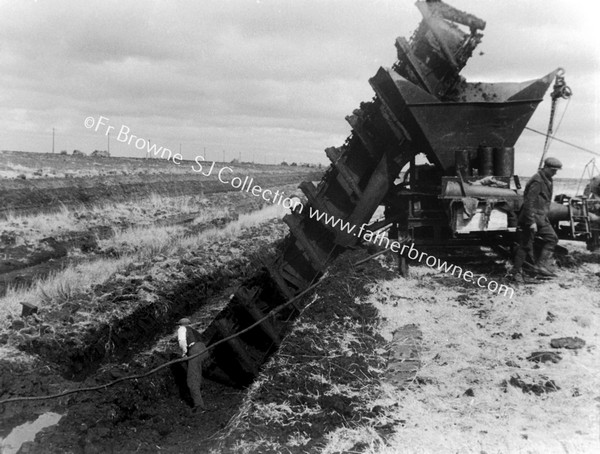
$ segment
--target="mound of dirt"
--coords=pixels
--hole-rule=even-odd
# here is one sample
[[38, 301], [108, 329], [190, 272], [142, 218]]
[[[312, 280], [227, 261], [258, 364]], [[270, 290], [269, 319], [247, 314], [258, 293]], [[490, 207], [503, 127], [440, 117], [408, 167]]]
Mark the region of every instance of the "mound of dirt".
[[[249, 392], [239, 413], [228, 432], [220, 437], [219, 452], [301, 453], [312, 452], [324, 444], [324, 435], [337, 428], [354, 426], [376, 418], [381, 410], [366, 406], [370, 391], [374, 390], [385, 362], [381, 350], [385, 341], [377, 334], [378, 313], [374, 306], [359, 301], [368, 293], [365, 287], [376, 280], [392, 275], [373, 260], [356, 267], [352, 265], [367, 255], [362, 251], [349, 251], [337, 260], [314, 293], [304, 298], [304, 309], [273, 359], [267, 365]], [[387, 429], [381, 425], [382, 434]]]

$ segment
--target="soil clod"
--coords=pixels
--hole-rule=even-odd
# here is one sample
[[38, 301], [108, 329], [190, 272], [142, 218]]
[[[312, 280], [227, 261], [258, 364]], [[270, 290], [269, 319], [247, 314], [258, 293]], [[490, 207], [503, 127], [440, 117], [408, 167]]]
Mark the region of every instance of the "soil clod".
[[530, 394], [532, 393], [538, 396], [552, 392], [560, 390], [560, 387], [552, 380], [541, 381], [537, 383], [528, 383], [523, 380], [517, 375], [512, 376], [508, 382], [505, 380], [501, 383], [501, 387], [506, 391], [509, 384], [514, 387], [519, 388], [525, 393]]
[[558, 354], [554, 352], [542, 351], [534, 352], [526, 359], [536, 363], [546, 363], [548, 362], [557, 363], [562, 360], [562, 357]]
[[31, 315], [32, 315], [38, 312], [38, 307], [35, 305], [27, 302], [24, 302], [20, 303], [22, 306], [22, 311], [21, 316], [24, 317]]
[[553, 348], [580, 349], [584, 347], [586, 344], [584, 340], [577, 337], [566, 337], [553, 339], [552, 338], [550, 346]]

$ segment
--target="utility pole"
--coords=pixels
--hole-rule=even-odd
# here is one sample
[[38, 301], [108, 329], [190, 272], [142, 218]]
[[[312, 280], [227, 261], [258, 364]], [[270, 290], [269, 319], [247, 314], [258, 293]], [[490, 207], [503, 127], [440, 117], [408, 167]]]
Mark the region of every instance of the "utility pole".
[[52, 139], [52, 152], [54, 155], [55, 149], [55, 128], [52, 128], [52, 134], [53, 132]]
[[108, 132], [107, 137], [107, 151], [110, 156], [110, 132]]

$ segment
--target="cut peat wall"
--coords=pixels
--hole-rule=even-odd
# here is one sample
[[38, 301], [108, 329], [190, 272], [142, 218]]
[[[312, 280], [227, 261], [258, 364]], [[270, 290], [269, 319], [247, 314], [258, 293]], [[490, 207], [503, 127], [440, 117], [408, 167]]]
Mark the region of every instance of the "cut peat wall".
[[[242, 260], [228, 264], [227, 268], [221, 268], [210, 274], [198, 277], [176, 286], [163, 295], [155, 302], [144, 303], [124, 317], [114, 319], [109, 323], [102, 323], [83, 334], [74, 332], [59, 336], [47, 334], [20, 345], [23, 350], [37, 354], [59, 365], [62, 369], [62, 374], [66, 379], [82, 380], [94, 372], [104, 360], [113, 359], [124, 361], [150, 344], [174, 329], [176, 320], [196, 311], [206, 304], [207, 299], [232, 285], [232, 281], [246, 275], [250, 269], [256, 268], [256, 264], [246, 264]], [[130, 301], [124, 300], [119, 303], [134, 303], [134, 296]]]
[[[26, 214], [55, 211], [63, 206], [73, 206], [82, 205], [89, 207], [109, 202], [123, 202], [147, 197], [153, 193], [168, 196], [177, 196], [236, 191], [230, 184], [223, 183], [213, 176], [208, 179], [190, 170], [190, 174], [155, 174], [116, 176], [105, 176], [74, 178], [39, 179], [31, 180], [0, 180], [0, 218], [6, 217], [8, 213]], [[246, 175], [255, 179], [253, 183], [265, 188], [287, 184], [295, 177], [311, 178], [311, 173], [278, 172], [274, 175], [270, 175], [263, 170], [254, 176], [251, 169], [240, 169], [233, 174], [244, 179]], [[320, 178], [320, 173], [314, 173], [314, 179]]]

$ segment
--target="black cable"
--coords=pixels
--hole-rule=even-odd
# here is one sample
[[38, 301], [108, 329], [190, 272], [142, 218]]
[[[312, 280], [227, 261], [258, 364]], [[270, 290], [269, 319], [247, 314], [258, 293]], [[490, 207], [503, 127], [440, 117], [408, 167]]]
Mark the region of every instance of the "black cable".
[[[57, 394], [42, 396], [32, 396], [18, 397], [1, 400], [0, 405], [12, 402], [26, 401], [45, 400], [63, 397], [75, 393], [102, 390], [124, 381], [144, 378], [153, 374], [171, 365], [188, 361], [201, 355], [221, 344], [239, 336], [247, 332], [257, 326], [269, 317], [275, 314], [296, 301], [318, 286], [325, 279], [320, 279], [292, 298], [285, 303], [275, 308], [269, 312], [263, 317], [254, 323], [238, 332], [220, 340], [208, 346], [203, 350], [191, 356], [169, 361], [145, 373], [122, 377], [106, 384], [69, 390]], [[386, 249], [353, 264], [356, 266], [376, 257], [387, 250]]]
[[203, 350], [191, 356], [170, 361], [159, 366], [145, 373], [123, 377], [105, 384], [91, 387], [87, 387], [69, 390], [52, 395], [42, 396], [36, 396], [18, 397], [1, 400], [0, 405], [11, 402], [26, 401], [43, 400], [63, 397], [70, 394], [90, 391], [101, 390], [127, 380], [140, 379], [151, 375], [167, 367], [181, 362], [185, 362], [204, 354], [208, 351], [221, 344], [241, 335], [255, 327], [272, 315], [277, 313], [300, 298], [320, 284], [323, 280], [319, 280], [283, 304], [270, 311], [262, 318], [251, 325], [245, 328], [240, 331], [218, 341], [208, 346]]
[[[593, 154], [600, 157], [600, 153], [594, 151], [574, 144], [555, 137], [556, 136], [548, 135], [548, 137], [552, 138], [552, 139], [565, 144], [573, 147], [580, 150]], [[525, 127], [525, 130], [526, 129], [544, 136], [547, 136], [547, 134], [529, 127]]]

